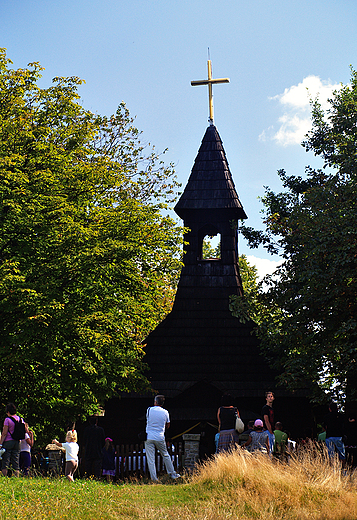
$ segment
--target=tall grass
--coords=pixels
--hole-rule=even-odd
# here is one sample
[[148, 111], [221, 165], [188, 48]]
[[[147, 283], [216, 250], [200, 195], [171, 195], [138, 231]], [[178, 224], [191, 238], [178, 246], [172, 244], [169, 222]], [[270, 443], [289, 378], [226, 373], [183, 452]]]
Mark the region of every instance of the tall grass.
[[224, 520], [228, 519], [301, 520], [357, 520], [357, 477], [351, 472], [345, 473], [337, 459], [330, 462], [326, 452], [311, 444], [309, 449], [304, 450], [291, 458], [288, 464], [273, 460], [263, 454], [251, 454], [239, 448], [232, 453], [218, 455], [198, 467], [194, 474], [185, 477], [179, 482], [172, 482], [168, 476], [162, 477], [162, 485], [147, 485], [140, 481], [113, 485], [102, 482], [76, 480], [73, 484], [60, 479], [34, 478], [30, 479], [0, 478], [0, 519], [22, 519], [135, 520]]
[[251, 454], [240, 449], [230, 454], [222, 454], [200, 467], [190, 481], [198, 489], [212, 489], [211, 505], [216, 511], [201, 518], [220, 520], [224, 518], [234, 518], [274, 520], [281, 519], [326, 519], [330, 520], [357, 519], [357, 476], [349, 471], [344, 471], [338, 459], [329, 460], [326, 450], [312, 443], [309, 447], [291, 457], [289, 463], [282, 463], [261, 453]]

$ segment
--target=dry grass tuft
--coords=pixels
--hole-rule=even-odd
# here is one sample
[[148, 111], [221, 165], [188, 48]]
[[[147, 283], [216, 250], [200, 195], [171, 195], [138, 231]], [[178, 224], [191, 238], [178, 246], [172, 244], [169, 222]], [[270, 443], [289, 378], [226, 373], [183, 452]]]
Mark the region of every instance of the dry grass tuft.
[[207, 519], [229, 518], [260, 519], [297, 519], [301, 520], [312, 519], [344, 520], [357, 518], [357, 494], [356, 490], [357, 478], [353, 473], [343, 471], [338, 460], [329, 461], [327, 451], [312, 443], [309, 447], [302, 450], [290, 459], [289, 463], [282, 463], [260, 453], [252, 454], [240, 449], [228, 454], [220, 454], [200, 467], [189, 481], [199, 488], [209, 488], [215, 491], [212, 503], [215, 507], [217, 513], [202, 517]]

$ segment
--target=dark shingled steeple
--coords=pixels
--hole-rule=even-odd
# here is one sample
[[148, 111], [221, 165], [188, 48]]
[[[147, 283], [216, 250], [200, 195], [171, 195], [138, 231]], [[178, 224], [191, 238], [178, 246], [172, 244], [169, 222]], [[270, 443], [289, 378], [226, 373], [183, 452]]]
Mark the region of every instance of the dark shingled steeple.
[[[175, 209], [189, 230], [185, 236], [185, 246], [184, 263], [172, 311], [166, 318], [147, 338], [145, 362], [151, 367], [148, 375], [153, 387], [169, 397], [176, 397], [186, 390], [203, 381], [218, 392], [228, 391], [237, 396], [262, 395], [263, 389], [273, 385], [274, 376], [259, 353], [257, 339], [251, 334], [254, 324], [250, 322], [242, 324], [229, 310], [229, 299], [231, 295], [243, 295], [243, 290], [239, 272], [237, 239], [238, 219], [247, 218], [237, 194], [220, 137], [214, 125], [210, 125], [206, 131], [186, 187]], [[205, 259], [203, 253], [203, 241], [205, 236], [221, 235], [221, 258]], [[206, 418], [214, 416], [215, 410], [205, 410]]]
[[247, 217], [237, 195], [222, 142], [215, 126], [211, 124], [207, 129], [203, 139], [190, 176], [184, 191], [175, 208], [177, 214], [184, 219], [186, 214], [185, 210], [206, 209], [226, 209], [230, 208], [236, 210], [235, 215], [236, 219], [246, 219]]

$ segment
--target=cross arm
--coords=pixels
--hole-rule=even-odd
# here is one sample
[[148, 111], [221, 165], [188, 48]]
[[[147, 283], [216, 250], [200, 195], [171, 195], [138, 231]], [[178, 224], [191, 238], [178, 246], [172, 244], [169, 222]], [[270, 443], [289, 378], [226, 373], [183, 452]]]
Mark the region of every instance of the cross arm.
[[227, 78], [219, 78], [217, 79], [199, 80], [195, 81], [191, 81], [191, 85], [194, 86], [205, 85], [212, 84], [225, 83], [229, 83], [231, 79]]

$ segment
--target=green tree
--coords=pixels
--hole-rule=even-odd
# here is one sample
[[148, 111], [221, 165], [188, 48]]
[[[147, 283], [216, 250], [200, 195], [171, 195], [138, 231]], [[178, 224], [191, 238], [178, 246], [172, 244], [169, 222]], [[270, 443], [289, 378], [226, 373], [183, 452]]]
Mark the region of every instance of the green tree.
[[356, 401], [357, 379], [357, 279], [356, 275], [357, 259], [357, 73], [352, 70], [351, 83], [334, 92], [329, 108], [325, 113], [317, 100], [312, 103], [312, 115], [313, 127], [303, 144], [307, 151], [311, 150], [324, 161], [324, 168], [319, 170], [306, 168], [306, 176], [288, 176], [282, 169], [279, 174], [285, 191], [276, 194], [268, 188], [263, 196], [265, 232], [243, 227], [243, 233], [253, 246], [262, 244], [271, 252], [280, 253], [284, 260], [283, 264], [278, 268], [276, 277], [267, 277], [265, 290], [261, 288], [256, 298], [235, 303], [234, 313], [240, 317], [248, 315], [258, 323], [257, 332], [261, 340], [263, 350], [272, 363], [281, 373], [280, 382], [292, 389], [308, 385], [313, 399], [320, 402], [332, 396], [345, 396], [347, 401]]
[[36, 85], [42, 68], [35, 62], [26, 69], [11, 70], [4, 49], [0, 54], [0, 321], [2, 352], [0, 370], [1, 385], [0, 398], [2, 403], [13, 399], [38, 434], [44, 429], [49, 436], [69, 418], [73, 419], [96, 411], [106, 400], [120, 391], [135, 391], [148, 387], [142, 374], [143, 362], [142, 340], [169, 311], [179, 272], [182, 229], [162, 212], [174, 198], [177, 184], [172, 165], [166, 166], [154, 150], [141, 144], [140, 136], [123, 102], [112, 117], [97, 116], [81, 107], [77, 90], [82, 81], [77, 78], [54, 78], [51, 88], [43, 89]]
[[247, 296], [248, 294], [252, 295], [256, 293], [258, 289], [258, 271], [256, 266], [249, 263], [247, 259], [246, 255], [242, 254], [243, 255], [239, 255], [239, 268], [244, 292]]

